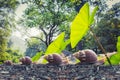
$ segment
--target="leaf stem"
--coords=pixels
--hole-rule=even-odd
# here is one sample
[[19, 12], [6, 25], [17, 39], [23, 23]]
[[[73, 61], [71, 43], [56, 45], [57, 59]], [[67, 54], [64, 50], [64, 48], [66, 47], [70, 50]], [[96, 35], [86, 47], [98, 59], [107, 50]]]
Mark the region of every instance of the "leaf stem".
[[110, 59], [109, 59], [105, 50], [100, 42], [97, 37], [94, 33], [94, 32], [90, 26], [90, 31], [91, 31], [94, 38], [101, 49], [105, 56], [107, 60], [110, 65], [111, 67], [112, 65]]

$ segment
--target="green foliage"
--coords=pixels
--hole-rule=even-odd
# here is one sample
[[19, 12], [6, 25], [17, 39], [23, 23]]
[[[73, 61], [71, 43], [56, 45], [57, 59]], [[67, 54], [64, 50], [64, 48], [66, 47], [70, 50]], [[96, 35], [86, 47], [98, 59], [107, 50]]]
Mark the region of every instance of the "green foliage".
[[[118, 38], [117, 47], [116, 45], [117, 49], [117, 53], [112, 55], [113, 56], [109, 56], [111, 57], [109, 58], [111, 62], [112, 65], [116, 65], [120, 64], [120, 35]], [[106, 60], [105, 64], [108, 65], [108, 62]]]
[[7, 1], [3, 0], [0, 0], [0, 16], [1, 14], [0, 23], [0, 27], [4, 28], [13, 27], [14, 26], [13, 22], [16, 21], [14, 19], [14, 15], [13, 15], [16, 8], [19, 3], [17, 0], [5, 0]]
[[90, 26], [93, 22], [94, 24], [94, 17], [98, 9], [98, 6], [96, 6], [91, 14], [89, 18], [89, 24]]
[[7, 45], [8, 39], [10, 35], [11, 31], [11, 27], [14, 27], [14, 14], [13, 16], [14, 12], [15, 8], [16, 9], [18, 2], [19, 1], [13, 0], [0, 0], [0, 63], [3, 63], [5, 60], [10, 59], [10, 54], [6, 52], [7, 48]]
[[7, 45], [8, 38], [10, 34], [7, 30], [1, 29], [0, 30], [0, 61], [2, 62], [7, 59], [8, 55], [8, 53], [6, 53]]
[[18, 0], [5, 0], [7, 1], [3, 0], [0, 0], [0, 7], [2, 7], [11, 9], [15, 9], [17, 4], [19, 4]]
[[[87, 3], [81, 8], [80, 12], [78, 14], [72, 23], [72, 25], [71, 25], [71, 34], [70, 34], [71, 45], [73, 49], [84, 35], [88, 29], [88, 24], [90, 24], [88, 23], [88, 19], [89, 19], [89, 4]], [[82, 26], [80, 27], [80, 26]], [[80, 34], [80, 35], [79, 34]], [[79, 35], [79, 36], [78, 36]]]
[[10, 58], [9, 54], [6, 52], [0, 52], [0, 63], [2, 63], [6, 60], [9, 60]]
[[20, 57], [24, 56], [20, 54], [18, 50], [13, 50], [9, 48], [7, 48], [5, 52], [1, 52], [0, 55], [0, 62], [2, 63], [7, 60], [11, 60], [12, 62], [17, 63], [19, 62]]
[[119, 12], [120, 6], [120, 2], [119, 2], [117, 3], [116, 3], [113, 5], [112, 6], [107, 12], [104, 17], [108, 19], [115, 18], [119, 18], [120, 16]]
[[42, 55], [43, 52], [37, 52], [35, 56], [32, 57], [32, 61], [35, 62], [39, 60]]
[[85, 34], [89, 29], [91, 24], [93, 23], [95, 14], [98, 8], [96, 7], [93, 11], [91, 15], [89, 9], [89, 4], [87, 3], [85, 4], [83, 5], [85, 6], [83, 6], [78, 14], [72, 23], [71, 28], [71, 34], [70, 35], [71, 45], [73, 49], [77, 44], [83, 37]]
[[24, 56], [20, 53], [19, 54], [19, 50], [14, 50], [10, 48], [9, 48], [5, 51], [8, 53], [9, 57], [8, 56], [7, 60], [10, 60], [15, 63], [18, 63], [20, 58]]
[[44, 51], [45, 51], [46, 47], [44, 46], [42, 46], [44, 45], [39, 42], [41, 41], [35, 38], [31, 38], [27, 40], [27, 48], [25, 52], [25, 56], [33, 57], [36, 53], [37, 55], [37, 52]]
[[[118, 65], [120, 62], [120, 53], [117, 53], [113, 55], [109, 58], [112, 65]], [[108, 62], [105, 62], [105, 65], [109, 65]]]
[[65, 33], [64, 32], [59, 35], [58, 36], [48, 47], [45, 53], [47, 56], [47, 54], [58, 53], [62, 53], [60, 52], [66, 48], [66, 47], [70, 42], [70, 40], [64, 41]]
[[120, 34], [120, 30], [119, 23], [120, 25], [120, 20], [116, 18], [112, 18], [108, 20], [107, 18], [103, 18], [103, 20], [102, 18], [98, 24], [98, 28], [97, 26], [95, 30], [94, 30], [97, 36], [98, 36], [101, 43], [107, 52], [110, 52], [117, 51], [116, 47], [117, 48], [116, 46], [117, 42], [117, 38]]
[[43, 59], [42, 62], [42, 64], [45, 64], [49, 62], [45, 59]]
[[23, 16], [24, 18], [19, 21], [21, 22], [18, 22], [26, 27], [38, 27], [43, 35], [45, 37], [43, 38], [37, 38], [44, 44], [48, 47], [50, 43], [54, 40], [54, 37], [62, 32], [66, 32], [64, 33], [68, 34], [70, 33], [69, 26], [69, 25], [73, 19], [76, 14], [76, 11], [74, 10], [74, 6], [72, 2], [71, 1], [57, 0], [46, 0], [48, 1], [42, 0], [26, 0], [28, 6], [25, 11], [25, 14]]

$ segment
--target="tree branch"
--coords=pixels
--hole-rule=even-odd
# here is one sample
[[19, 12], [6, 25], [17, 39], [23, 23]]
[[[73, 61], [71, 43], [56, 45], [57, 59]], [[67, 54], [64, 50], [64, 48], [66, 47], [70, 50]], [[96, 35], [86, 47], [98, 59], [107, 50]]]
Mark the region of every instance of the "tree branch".
[[52, 38], [54, 33], [53, 30], [55, 26], [55, 24], [54, 24], [50, 26], [50, 29], [48, 35], [49, 36], [48, 39], [48, 43], [49, 45], [52, 41]]
[[46, 31], [42, 28], [39, 26], [39, 29], [46, 35], [48, 35]]
[[48, 45], [48, 35], [46, 31], [42, 28], [39, 26], [39, 28], [43, 33], [45, 36], [45, 43], [47, 47]]

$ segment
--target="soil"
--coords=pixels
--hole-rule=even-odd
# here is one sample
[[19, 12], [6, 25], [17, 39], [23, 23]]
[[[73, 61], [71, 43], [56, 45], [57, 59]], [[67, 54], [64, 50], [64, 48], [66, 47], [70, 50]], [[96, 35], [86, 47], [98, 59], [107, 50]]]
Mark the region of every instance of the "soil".
[[115, 66], [103, 66], [87, 65], [49, 65], [39, 64], [23, 65], [17, 64], [19, 65], [0, 65], [0, 80], [120, 80], [120, 67], [119, 65]]

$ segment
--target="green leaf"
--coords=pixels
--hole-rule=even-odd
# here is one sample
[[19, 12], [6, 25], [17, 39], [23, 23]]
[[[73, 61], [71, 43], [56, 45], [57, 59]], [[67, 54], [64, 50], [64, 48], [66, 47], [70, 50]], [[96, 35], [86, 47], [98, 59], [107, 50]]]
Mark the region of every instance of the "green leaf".
[[117, 46], [117, 52], [120, 53], [120, 36], [118, 37]]
[[72, 48], [74, 48], [82, 38], [89, 29], [89, 27], [94, 21], [94, 17], [96, 13], [96, 12], [98, 9], [98, 7], [95, 7], [92, 13], [90, 14], [89, 8], [89, 4], [88, 3], [84, 4], [84, 5], [81, 9], [77, 16], [76, 17], [73, 21], [71, 27], [71, 32], [70, 36], [71, 44]]
[[76, 64], [81, 62], [80, 61], [79, 59], [76, 59]]
[[85, 4], [84, 5], [81, 9], [79, 13], [78, 13], [76, 17], [73, 21], [71, 27], [71, 33], [70, 35], [71, 45], [73, 49], [82, 38], [85, 34], [89, 28], [88, 29], [89, 23], [89, 4], [87, 3]]
[[43, 58], [42, 63], [43, 64], [45, 64], [49, 62], [47, 60]]
[[[120, 35], [118, 38], [117, 44], [116, 48], [117, 46], [117, 53], [111, 56], [110, 56], [109, 60], [110, 59], [112, 65], [116, 65], [120, 64]], [[104, 63], [108, 65], [108, 62], [107, 61]]]
[[89, 21], [89, 25], [91, 25], [94, 21], [94, 17], [98, 9], [98, 6], [96, 6], [90, 16]]
[[[118, 65], [120, 62], [120, 54], [118, 53], [117, 53], [113, 55], [109, 58], [112, 65]], [[109, 65], [108, 60], [107, 62], [106, 60], [105, 65]]]
[[42, 52], [38, 52], [37, 54], [36, 52], [36, 55], [32, 57], [32, 61], [34, 62], [39, 60], [42, 55]]
[[66, 46], [71, 42], [68, 40], [64, 42], [64, 38], [65, 34], [63, 31], [53, 42], [49, 45], [45, 53], [45, 55], [55, 53], [62, 53], [60, 52], [66, 48]]
[[66, 41], [62, 43], [61, 48], [63, 51], [65, 49], [68, 44], [70, 44], [70, 39], [66, 40]]

